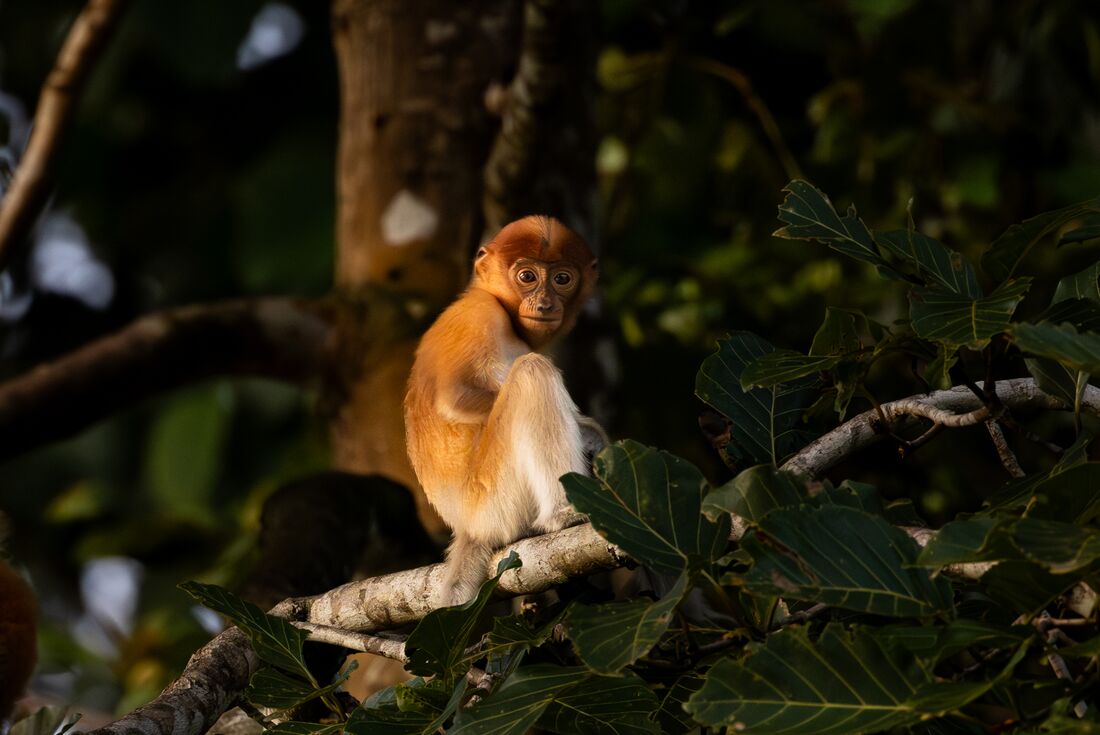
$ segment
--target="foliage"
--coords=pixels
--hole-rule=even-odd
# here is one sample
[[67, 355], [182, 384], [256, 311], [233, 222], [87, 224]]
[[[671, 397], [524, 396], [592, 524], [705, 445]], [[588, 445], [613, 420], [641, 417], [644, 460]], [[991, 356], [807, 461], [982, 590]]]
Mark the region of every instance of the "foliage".
[[[909, 502], [886, 502], [873, 486], [855, 481], [812, 481], [783, 469], [783, 461], [804, 442], [777, 439], [807, 432], [800, 415], [815, 399], [840, 392], [859, 393], [868, 367], [890, 351], [921, 361], [957, 364], [961, 352], [984, 350], [990, 379], [1021, 366], [1020, 351], [1063, 368], [1092, 374], [1087, 341], [1100, 334], [1049, 323], [1046, 310], [1038, 323], [1013, 320], [1031, 280], [1012, 273], [1023, 249], [1045, 246], [1057, 234], [1066, 242], [1082, 219], [1057, 215], [1032, 219], [1062, 223], [1037, 240], [1034, 227], [1020, 226], [994, 241], [987, 261], [1003, 276], [984, 291], [967, 259], [913, 229], [877, 236], [851, 208], [840, 218], [824, 193], [796, 180], [779, 216], [788, 225], [780, 233], [836, 246], [908, 291], [912, 318], [877, 325], [858, 311], [829, 309], [809, 355], [780, 351], [749, 333], [734, 333], [699, 370], [699, 395], [725, 413], [733, 427], [723, 455], [735, 468], [748, 459], [757, 463], [715, 488], [686, 460], [629, 440], [607, 447], [595, 460], [594, 477], [564, 476], [567, 495], [601, 533], [647, 569], [637, 573], [640, 595], [611, 600], [592, 586], [562, 590], [562, 602], [483, 623], [486, 606], [504, 571], [520, 564], [514, 552], [466, 605], [432, 611], [407, 638], [408, 670], [418, 678], [374, 695], [331, 727], [293, 721], [270, 728], [273, 733], [346, 732], [516, 734], [535, 728], [561, 734], [687, 732], [725, 726], [763, 734], [980, 731], [1088, 732], [1098, 726], [1096, 599], [1070, 602], [1069, 594], [1100, 582], [1100, 464], [1089, 462], [1086, 430], [1050, 469], [980, 489], [989, 498], [982, 512], [962, 515], [943, 526], [923, 548], [904, 529], [923, 524]], [[189, 583], [185, 589], [245, 627], [264, 663], [247, 695], [256, 704], [288, 709], [331, 692], [336, 684], [304, 686], [302, 636], [293, 628], [212, 587]], [[1095, 299], [1097, 266], [1054, 297]], [[992, 407], [992, 383], [969, 383]], [[959, 565], [979, 565], [976, 573], [961, 574]], [[737, 519], [737, 540], [730, 542], [731, 518]]]

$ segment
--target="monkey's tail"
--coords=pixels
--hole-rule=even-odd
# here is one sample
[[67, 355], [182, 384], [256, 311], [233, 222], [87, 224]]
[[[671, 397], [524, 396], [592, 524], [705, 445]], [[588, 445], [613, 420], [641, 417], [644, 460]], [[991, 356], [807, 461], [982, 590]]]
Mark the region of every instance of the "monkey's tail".
[[456, 535], [446, 554], [444, 583], [441, 596], [442, 605], [457, 605], [465, 603], [476, 595], [482, 583], [492, 575], [489, 566], [494, 551], [494, 547], [462, 534]]

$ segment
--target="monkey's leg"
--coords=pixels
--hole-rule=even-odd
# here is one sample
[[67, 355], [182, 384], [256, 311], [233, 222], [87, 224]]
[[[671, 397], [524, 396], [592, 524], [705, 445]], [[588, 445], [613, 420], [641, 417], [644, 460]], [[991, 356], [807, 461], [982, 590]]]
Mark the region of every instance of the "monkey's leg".
[[547, 357], [532, 353], [522, 356], [514, 362], [497, 396], [478, 447], [475, 476], [489, 492], [493, 506], [526, 508], [531, 513], [523, 525], [545, 532], [561, 529], [578, 519], [569, 505], [559, 478], [568, 472], [589, 473], [580, 421], [582, 417], [567, 391], [559, 371]]

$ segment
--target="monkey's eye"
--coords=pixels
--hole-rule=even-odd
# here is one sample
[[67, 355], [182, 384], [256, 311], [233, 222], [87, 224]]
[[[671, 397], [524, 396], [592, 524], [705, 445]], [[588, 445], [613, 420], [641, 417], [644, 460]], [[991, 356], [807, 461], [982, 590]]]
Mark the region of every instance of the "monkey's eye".
[[562, 286], [566, 286], [570, 284], [573, 279], [572, 275], [566, 272], [560, 272], [554, 275], [554, 281], [557, 285]]
[[537, 279], [537, 276], [534, 271], [527, 269], [521, 271], [517, 274], [517, 278], [521, 283], [528, 284], [534, 283]]

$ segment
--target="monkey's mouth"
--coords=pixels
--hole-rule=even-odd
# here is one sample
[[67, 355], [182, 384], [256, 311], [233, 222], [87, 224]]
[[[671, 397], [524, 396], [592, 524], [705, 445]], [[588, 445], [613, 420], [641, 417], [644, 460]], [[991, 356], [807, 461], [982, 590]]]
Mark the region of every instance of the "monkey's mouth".
[[550, 324], [560, 322], [562, 318], [559, 316], [551, 316], [547, 317], [541, 316], [532, 316], [526, 315], [522, 317], [524, 320]]

